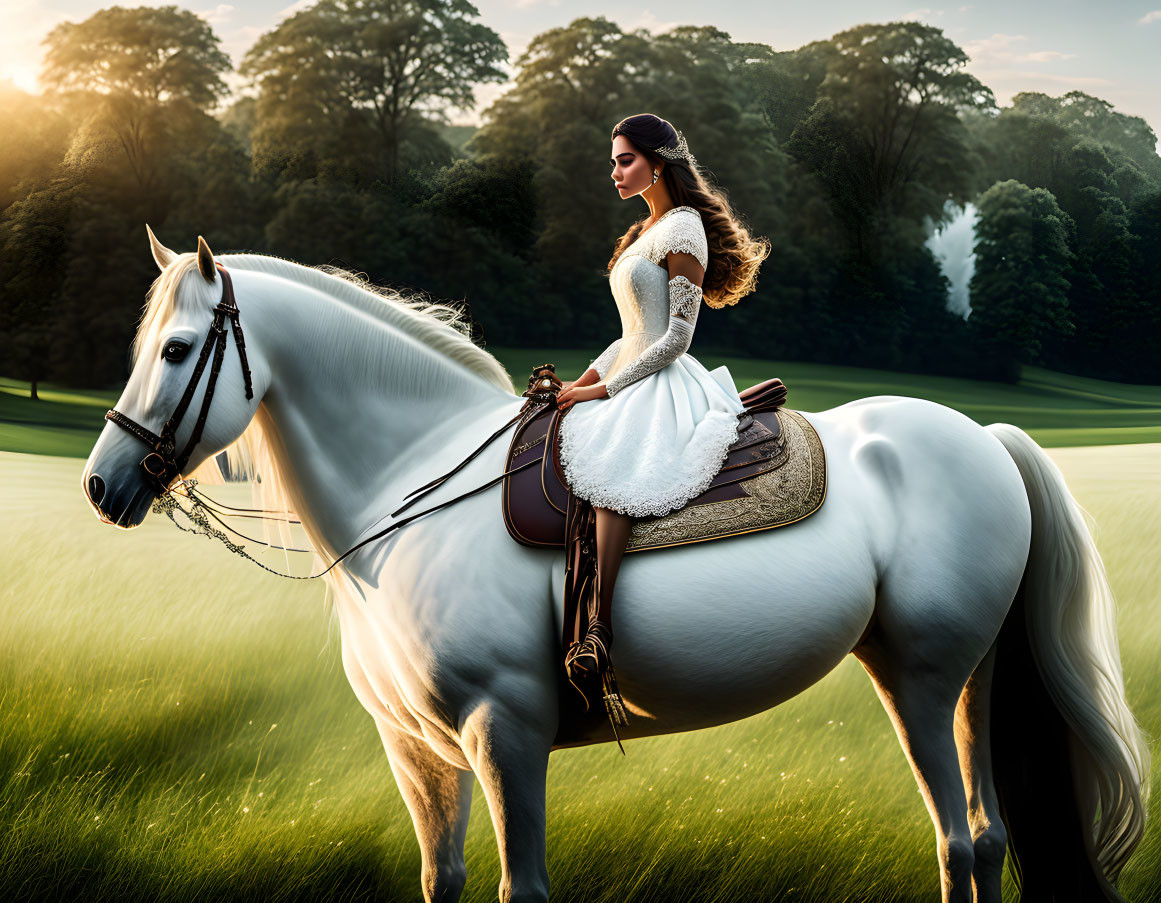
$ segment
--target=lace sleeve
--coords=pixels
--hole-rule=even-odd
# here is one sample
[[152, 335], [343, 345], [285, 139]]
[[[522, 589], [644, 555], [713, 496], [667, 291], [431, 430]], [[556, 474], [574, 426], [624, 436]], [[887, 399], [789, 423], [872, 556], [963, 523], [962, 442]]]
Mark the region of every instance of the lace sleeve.
[[648, 347], [633, 361], [617, 373], [605, 384], [609, 398], [626, 386], [666, 366], [688, 350], [691, 341], [703, 291], [684, 276], [677, 276], [669, 281], [670, 321], [666, 333]]
[[595, 359], [590, 364], [590, 369], [594, 369], [602, 379], [619, 352], [621, 344], [621, 339], [619, 338], [612, 343]]
[[671, 316], [680, 316], [690, 321], [691, 327], [695, 324], [703, 296], [703, 292], [701, 287], [693, 283], [686, 276], [681, 275], [671, 278], [668, 283], [669, 289], [670, 312]]
[[692, 210], [684, 210], [671, 217], [666, 229], [659, 235], [655, 246], [656, 252], [655, 262], [664, 267], [668, 253], [688, 253], [694, 256], [705, 270], [708, 264], [708, 244], [703, 223], [699, 214]]

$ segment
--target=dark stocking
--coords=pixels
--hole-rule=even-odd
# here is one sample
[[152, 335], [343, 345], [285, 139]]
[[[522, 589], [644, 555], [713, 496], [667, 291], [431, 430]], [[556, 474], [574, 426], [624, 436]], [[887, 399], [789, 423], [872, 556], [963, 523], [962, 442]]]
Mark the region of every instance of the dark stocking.
[[599, 575], [599, 608], [597, 618], [611, 628], [611, 601], [618, 571], [632, 527], [632, 517], [607, 508], [595, 507], [596, 519], [597, 566]]

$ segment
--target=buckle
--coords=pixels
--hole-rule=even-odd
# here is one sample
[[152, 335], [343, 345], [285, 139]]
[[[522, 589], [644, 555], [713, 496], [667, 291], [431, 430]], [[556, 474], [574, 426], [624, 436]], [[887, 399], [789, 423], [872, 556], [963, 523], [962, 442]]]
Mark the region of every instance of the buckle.
[[[144, 470], [156, 479], [160, 480], [166, 473], [170, 467], [162, 455], [155, 451], [151, 451], [142, 459], [140, 463]], [[150, 466], [151, 463], [155, 465], [157, 470]]]
[[191, 489], [198, 484], [195, 478], [184, 479], [179, 477], [169, 487], [171, 492], [189, 498]]
[[550, 394], [554, 395], [560, 391], [563, 384], [555, 372], [555, 364], [548, 363], [534, 367], [528, 382], [528, 388], [522, 395], [529, 396], [540, 394]]

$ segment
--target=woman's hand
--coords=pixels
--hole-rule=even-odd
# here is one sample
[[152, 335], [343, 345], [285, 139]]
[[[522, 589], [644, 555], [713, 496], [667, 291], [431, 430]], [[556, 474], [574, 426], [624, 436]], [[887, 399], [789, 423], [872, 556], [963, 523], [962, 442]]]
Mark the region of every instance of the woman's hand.
[[600, 376], [595, 369], [589, 368], [576, 380], [562, 382], [562, 392], [574, 387], [578, 388], [595, 384], [600, 380]]
[[602, 382], [594, 385], [579, 387], [570, 386], [557, 395], [557, 406], [563, 412], [575, 403], [590, 400], [608, 397], [606, 387]]

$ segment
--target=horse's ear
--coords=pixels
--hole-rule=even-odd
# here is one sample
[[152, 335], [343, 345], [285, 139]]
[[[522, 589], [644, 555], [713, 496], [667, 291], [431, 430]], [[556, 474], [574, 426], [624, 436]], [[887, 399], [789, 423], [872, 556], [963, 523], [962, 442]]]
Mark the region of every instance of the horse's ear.
[[175, 252], [162, 245], [150, 228], [146, 223], [147, 232], [153, 256], [160, 269], [164, 271], [167, 267], [177, 256]]
[[198, 240], [198, 248], [197, 255], [199, 270], [208, 283], [215, 281], [216, 270], [211, 250], [203, 237], [199, 235]]

